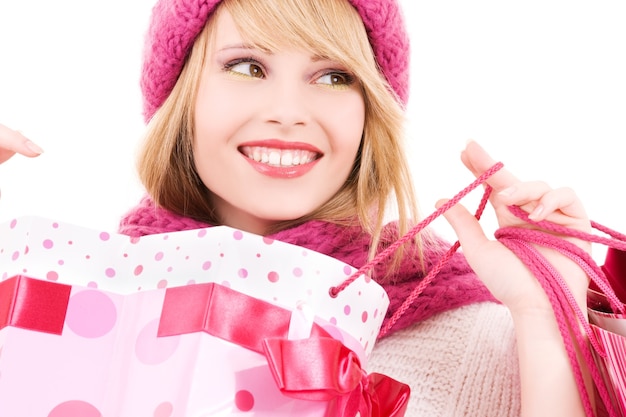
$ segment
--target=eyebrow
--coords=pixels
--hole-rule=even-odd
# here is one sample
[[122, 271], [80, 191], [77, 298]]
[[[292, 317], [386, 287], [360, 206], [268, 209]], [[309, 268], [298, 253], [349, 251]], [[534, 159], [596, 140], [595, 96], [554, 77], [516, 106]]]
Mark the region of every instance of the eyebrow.
[[[228, 44], [216, 51], [216, 52], [220, 52], [239, 49], [246, 50], [260, 50], [268, 54], [273, 54], [273, 52], [267, 49], [247, 43], [237, 43], [235, 44]], [[311, 57], [311, 62], [330, 61], [336, 61], [327, 56], [321, 55], [316, 54]]]
[[241, 43], [237, 43], [239, 44], [230, 44], [226, 45], [218, 50], [219, 51], [225, 51], [233, 49], [260, 49], [251, 44]]

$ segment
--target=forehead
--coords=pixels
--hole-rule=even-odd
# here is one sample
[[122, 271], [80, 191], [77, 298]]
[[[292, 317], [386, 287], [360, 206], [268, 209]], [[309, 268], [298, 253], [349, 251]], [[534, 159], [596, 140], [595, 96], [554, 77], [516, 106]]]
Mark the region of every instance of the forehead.
[[213, 38], [215, 43], [221, 46], [226, 45], [241, 45], [243, 38], [232, 16], [228, 10], [222, 10], [214, 16], [211, 23], [215, 26]]

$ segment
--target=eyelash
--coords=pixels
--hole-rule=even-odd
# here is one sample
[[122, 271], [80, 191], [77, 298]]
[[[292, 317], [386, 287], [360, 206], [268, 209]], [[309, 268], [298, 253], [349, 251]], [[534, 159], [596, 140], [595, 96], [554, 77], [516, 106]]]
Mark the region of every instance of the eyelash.
[[251, 57], [243, 57], [228, 62], [223, 65], [224, 70], [232, 74], [241, 76], [245, 76], [250, 77], [247, 75], [237, 71], [233, 71], [232, 68], [233, 68], [240, 64], [246, 63], [260, 67], [264, 74], [264, 68], [263, 64], [256, 59]]
[[[264, 65], [257, 59], [250, 57], [242, 57], [225, 63], [223, 67], [225, 71], [235, 75], [246, 77], [252, 77], [249, 75], [231, 69], [237, 66], [244, 63], [258, 66], [263, 72], [263, 77], [265, 74]], [[355, 81], [355, 77], [348, 72], [339, 70], [327, 70], [318, 77], [315, 81], [327, 76], [339, 76], [346, 81], [342, 84], [326, 84], [318, 83], [318, 84], [327, 86], [333, 88], [344, 88], [352, 85]]]
[[[338, 70], [328, 70], [316, 79], [318, 80], [322, 78], [322, 77], [331, 76], [331, 78], [334, 76], [338, 76], [344, 79], [346, 81], [342, 84], [331, 84], [327, 86], [334, 88], [345, 88], [351, 86], [355, 81], [355, 76], [347, 72]], [[327, 85], [326, 83], [322, 85]]]

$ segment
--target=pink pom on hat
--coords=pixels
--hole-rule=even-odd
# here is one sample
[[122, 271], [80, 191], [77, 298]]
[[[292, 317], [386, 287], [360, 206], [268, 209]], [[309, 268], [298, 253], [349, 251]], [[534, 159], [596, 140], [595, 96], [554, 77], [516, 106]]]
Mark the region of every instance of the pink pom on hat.
[[[158, 0], [152, 11], [152, 16], [145, 42], [142, 73], [140, 83], [143, 95], [144, 117], [147, 122], [163, 103], [173, 89], [184, 64], [185, 59], [193, 44], [220, 0]], [[402, 105], [407, 105], [409, 88], [409, 41], [400, 7], [396, 0], [349, 0], [361, 16], [365, 26], [380, 69], [395, 92]]]

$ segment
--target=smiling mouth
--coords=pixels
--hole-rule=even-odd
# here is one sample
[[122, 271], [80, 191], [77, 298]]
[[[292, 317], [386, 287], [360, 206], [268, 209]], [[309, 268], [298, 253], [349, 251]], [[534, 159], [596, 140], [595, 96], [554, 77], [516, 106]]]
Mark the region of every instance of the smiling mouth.
[[302, 149], [282, 149], [267, 147], [247, 146], [243, 146], [239, 149], [241, 153], [250, 159], [263, 164], [278, 167], [293, 167], [308, 164], [322, 157], [319, 153]]

